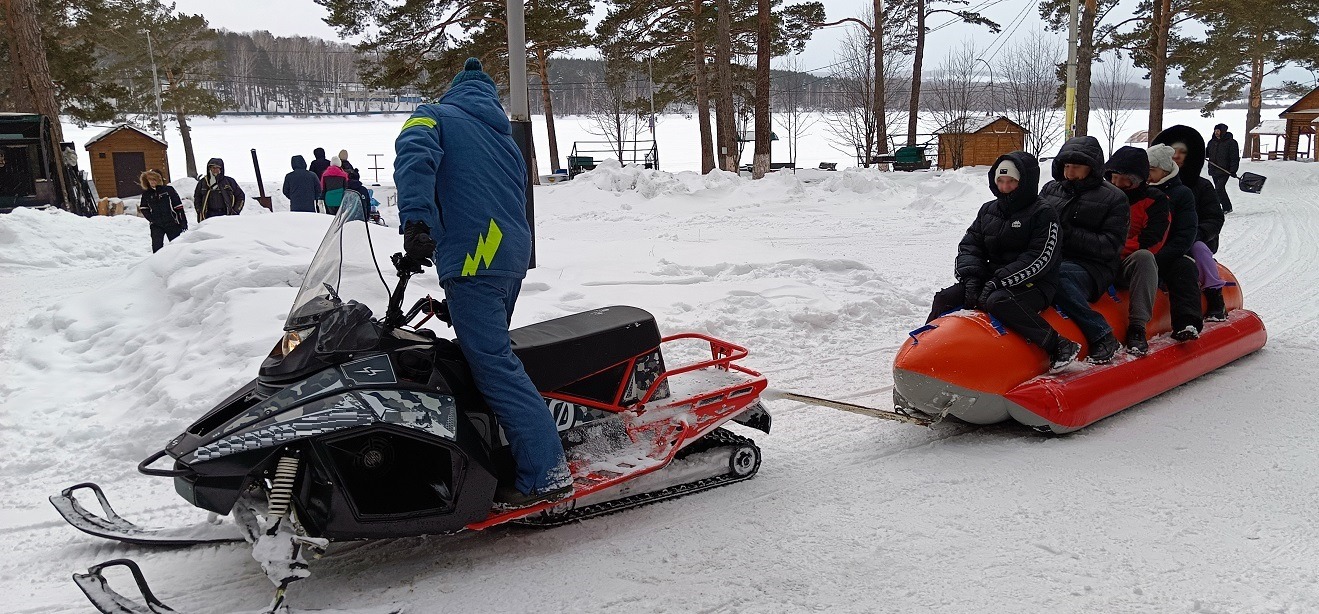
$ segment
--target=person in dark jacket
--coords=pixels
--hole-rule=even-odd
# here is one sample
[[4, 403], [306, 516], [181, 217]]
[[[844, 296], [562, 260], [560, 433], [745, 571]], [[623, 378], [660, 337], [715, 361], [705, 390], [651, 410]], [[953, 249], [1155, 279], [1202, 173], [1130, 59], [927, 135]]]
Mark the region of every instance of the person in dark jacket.
[[1121, 268], [1118, 283], [1129, 290], [1129, 317], [1125, 340], [1128, 354], [1140, 356], [1148, 352], [1147, 330], [1158, 286], [1158, 268], [1155, 255], [1161, 250], [1167, 238], [1171, 220], [1171, 201], [1163, 192], [1148, 187], [1149, 161], [1145, 151], [1135, 147], [1123, 147], [1115, 152], [1105, 166], [1106, 179], [1126, 194], [1130, 207], [1130, 223], [1121, 256]]
[[1121, 347], [1107, 321], [1089, 306], [1113, 284], [1117, 276], [1121, 250], [1126, 238], [1130, 212], [1126, 196], [1117, 188], [1103, 180], [1103, 151], [1097, 139], [1086, 136], [1069, 139], [1052, 162], [1053, 179], [1041, 189], [1040, 200], [1058, 213], [1062, 230], [1059, 286], [1056, 301], [1061, 311], [1076, 323], [1086, 337], [1089, 349], [1087, 360], [1093, 363], [1107, 363]]
[[246, 197], [235, 180], [224, 174], [224, 161], [219, 158], [211, 158], [207, 164], [207, 172], [198, 182], [194, 191], [194, 204], [199, 222], [211, 217], [240, 214]]
[[330, 165], [330, 161], [325, 156], [325, 150], [322, 148], [315, 148], [313, 152], [314, 154], [314, 159], [310, 165], [309, 170], [317, 175], [318, 180]]
[[1061, 230], [1055, 211], [1037, 198], [1039, 167], [1035, 157], [1026, 152], [1016, 151], [999, 157], [989, 173], [990, 189], [996, 199], [983, 205], [960, 243], [955, 265], [957, 283], [936, 293], [927, 323], [947, 312], [961, 308], [982, 309], [998, 319], [1008, 328], [1044, 350], [1050, 362], [1050, 372], [1059, 371], [1078, 356], [1081, 346], [1061, 335], [1040, 316], [1039, 312], [1051, 304], [1056, 289]]
[[1156, 144], [1150, 146], [1146, 151], [1150, 166], [1149, 185], [1167, 194], [1171, 201], [1172, 215], [1168, 238], [1156, 257], [1161, 279], [1168, 288], [1173, 337], [1180, 342], [1197, 338], [1203, 326], [1198, 272], [1190, 250], [1196, 239], [1198, 220], [1193, 193], [1178, 179], [1179, 168], [1173, 160], [1174, 150], [1170, 145]]
[[153, 253], [162, 249], [166, 236], [171, 241], [178, 237], [188, 226], [185, 209], [177, 191], [171, 186], [165, 184], [163, 177], [158, 171], [151, 169], [139, 174], [139, 184], [144, 190], [138, 206], [139, 213], [149, 221]]
[[1209, 173], [1216, 191], [1223, 213], [1230, 213], [1234, 210], [1226, 189], [1229, 178], [1239, 172], [1240, 156], [1240, 147], [1233, 137], [1226, 124], [1220, 123], [1215, 126], [1213, 135], [1206, 148], [1206, 157], [1209, 164]]
[[300, 155], [296, 155], [291, 158], [292, 171], [285, 176], [282, 191], [285, 197], [290, 198], [290, 211], [301, 212], [316, 212], [316, 202], [320, 197], [320, 183], [315, 174], [307, 168], [307, 164], [304, 157]]
[[469, 363], [475, 383], [503, 427], [517, 468], [514, 484], [500, 484], [495, 493], [496, 505], [507, 510], [568, 498], [574, 488], [555, 423], [544, 401], [511, 348], [509, 325], [531, 255], [531, 232], [526, 217], [527, 170], [494, 83], [476, 58], [469, 58], [438, 103], [421, 105], [403, 125], [396, 142], [395, 182], [398, 187], [400, 225], [407, 261], [418, 266], [435, 264], [447, 301], [458, 344]]
[[369, 205], [371, 198], [371, 193], [360, 180], [360, 172], [356, 169], [347, 170], [348, 180], [345, 186], [346, 189], [355, 191], [360, 194], [364, 209], [369, 209]]
[[341, 167], [346, 173], [356, 169], [348, 160], [348, 153], [345, 149], [341, 149], [338, 155]]
[[1199, 283], [1207, 303], [1205, 319], [1209, 321], [1226, 321], [1226, 312], [1222, 290], [1227, 284], [1220, 276], [1214, 254], [1218, 249], [1219, 237], [1224, 221], [1224, 215], [1212, 183], [1199, 174], [1204, 161], [1199, 134], [1189, 127], [1179, 125], [1168, 128], [1158, 136], [1165, 141], [1169, 141], [1174, 150], [1173, 160], [1179, 167], [1179, 176], [1195, 197], [1198, 222], [1196, 240], [1189, 251], [1196, 264]]

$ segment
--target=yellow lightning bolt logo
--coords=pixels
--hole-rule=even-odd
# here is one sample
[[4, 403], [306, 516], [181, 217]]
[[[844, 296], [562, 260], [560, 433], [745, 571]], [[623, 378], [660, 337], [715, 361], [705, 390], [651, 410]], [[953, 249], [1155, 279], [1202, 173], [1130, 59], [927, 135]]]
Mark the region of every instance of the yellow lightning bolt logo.
[[476, 274], [479, 265], [483, 264], [486, 269], [490, 267], [499, 248], [502, 238], [502, 232], [492, 218], [486, 236], [478, 236], [478, 241], [474, 255], [470, 254], [466, 255], [464, 266], [461, 272], [462, 276], [472, 276]]

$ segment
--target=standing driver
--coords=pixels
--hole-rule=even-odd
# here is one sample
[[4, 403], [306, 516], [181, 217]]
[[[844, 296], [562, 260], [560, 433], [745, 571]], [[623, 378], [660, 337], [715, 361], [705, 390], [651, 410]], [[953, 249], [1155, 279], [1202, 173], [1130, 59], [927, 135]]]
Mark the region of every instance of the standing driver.
[[511, 348], [509, 324], [531, 254], [531, 235], [525, 212], [527, 171], [493, 81], [476, 58], [469, 58], [438, 103], [421, 105], [405, 123], [396, 141], [395, 183], [398, 187], [399, 213], [406, 257], [418, 264], [430, 265], [433, 257], [447, 300], [458, 343], [468, 361], [477, 387], [497, 416], [509, 443], [517, 468], [515, 483], [498, 486], [495, 505], [503, 509], [515, 509], [568, 498], [572, 492], [572, 480], [553, 418], [544, 401]]

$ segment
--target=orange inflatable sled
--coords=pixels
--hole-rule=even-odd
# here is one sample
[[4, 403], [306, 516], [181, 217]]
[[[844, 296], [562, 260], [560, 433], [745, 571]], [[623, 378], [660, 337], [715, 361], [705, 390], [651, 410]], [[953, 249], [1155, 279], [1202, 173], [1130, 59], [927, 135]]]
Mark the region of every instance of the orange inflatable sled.
[[[1267, 334], [1259, 315], [1242, 308], [1242, 292], [1231, 272], [1219, 264], [1220, 276], [1229, 283], [1223, 290], [1228, 313], [1227, 322], [1206, 322], [1199, 339], [1177, 343], [1167, 335], [1171, 329], [1166, 292], [1157, 293], [1152, 319], [1146, 329], [1151, 338], [1149, 355], [1137, 358], [1121, 352], [1106, 366], [1077, 361], [1058, 374], [1046, 374], [1048, 361], [1044, 351], [1007, 330], [981, 311], [960, 311], [943, 316], [912, 332], [898, 353], [894, 365], [894, 405], [900, 410], [914, 410], [937, 417], [952, 416], [975, 424], [989, 424], [1011, 419], [1038, 429], [1061, 433], [1076, 430], [1216, 369], [1265, 346]], [[1122, 338], [1128, 322], [1128, 296], [1123, 291], [1106, 295], [1092, 305]], [[1086, 356], [1084, 336], [1073, 322], [1051, 307], [1042, 314], [1056, 331], [1083, 344], [1082, 359]]]

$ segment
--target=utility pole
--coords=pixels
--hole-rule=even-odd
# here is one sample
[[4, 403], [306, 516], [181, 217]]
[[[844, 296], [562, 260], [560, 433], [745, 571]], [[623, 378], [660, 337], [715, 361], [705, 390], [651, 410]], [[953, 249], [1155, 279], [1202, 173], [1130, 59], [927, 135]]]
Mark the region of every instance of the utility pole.
[[1069, 28], [1069, 36], [1065, 106], [1065, 138], [1072, 138], [1075, 134], [1076, 107], [1077, 71], [1078, 39], [1078, 20], [1079, 0], [1071, 0], [1070, 5]]
[[506, 0], [508, 32], [509, 70], [510, 82], [509, 86], [510, 116], [513, 136], [522, 154], [527, 170], [525, 193], [526, 197], [526, 214], [531, 233], [532, 247], [529, 267], [533, 269], [536, 265], [533, 180], [536, 171], [532, 154], [532, 135], [527, 86], [527, 58], [525, 36], [525, 8], [522, 0]]
[[161, 141], [166, 141], [165, 124], [163, 117], [160, 84], [157, 71], [150, 31], [148, 29], [146, 33], [152, 70], [155, 99], [155, 103], [157, 108], [158, 124]]

